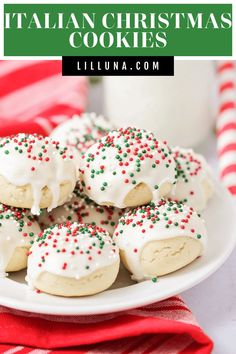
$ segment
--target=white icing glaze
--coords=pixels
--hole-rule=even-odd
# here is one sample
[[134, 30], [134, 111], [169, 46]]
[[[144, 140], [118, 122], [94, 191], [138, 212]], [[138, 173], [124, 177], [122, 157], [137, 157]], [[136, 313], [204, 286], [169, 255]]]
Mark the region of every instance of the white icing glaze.
[[142, 251], [147, 243], [157, 240], [169, 239], [175, 237], [182, 237], [184, 236], [193, 238], [199, 241], [202, 245], [203, 252], [205, 250], [207, 239], [207, 233], [204, 220], [199, 217], [197, 213], [193, 209], [186, 205], [161, 199], [158, 203], [152, 203], [148, 205], [129, 210], [121, 218], [114, 234], [114, 239], [118, 247], [126, 252], [128, 264], [136, 280], [140, 281], [145, 278], [140, 260]]
[[173, 155], [176, 161], [177, 167], [177, 182], [175, 186], [169, 195], [170, 198], [175, 200], [184, 202], [195, 209], [195, 210], [200, 211], [206, 208], [207, 202], [213, 193], [213, 184], [211, 176], [211, 172], [209, 167], [206, 162], [203, 156], [195, 153], [190, 149], [183, 149], [178, 147], [172, 148]]
[[101, 115], [97, 115], [94, 113], [84, 113], [79, 116], [75, 115], [70, 119], [56, 127], [52, 133], [51, 137], [59, 141], [64, 145], [68, 145], [77, 149], [80, 153], [84, 153], [87, 149], [108, 132], [115, 127], [110, 123]]
[[6, 275], [5, 271], [7, 266], [13, 255], [16, 248], [19, 247], [30, 247], [34, 237], [38, 235], [41, 231], [38, 224], [35, 220], [33, 216], [30, 215], [28, 210], [10, 207], [0, 204], [0, 277], [4, 276]]
[[119, 260], [119, 252], [118, 248], [108, 234], [104, 229], [88, 225], [68, 222], [68, 223], [55, 226], [47, 229], [40, 235], [31, 248], [28, 260], [28, 264], [27, 281], [32, 288], [33, 281], [43, 272], [48, 272], [52, 274], [77, 279], [84, 277], [97, 270], [115, 263]]
[[49, 138], [45, 138], [36, 134], [34, 135], [19, 134], [17, 135], [1, 139], [0, 146], [0, 174], [4, 177], [11, 183], [16, 186], [22, 186], [31, 184], [34, 201], [31, 211], [34, 214], [39, 214], [39, 206], [41, 198], [41, 191], [46, 186], [51, 190], [52, 196], [52, 203], [48, 209], [50, 210], [58, 206], [58, 202], [60, 191], [60, 184], [66, 181], [71, 183], [71, 193], [76, 185], [78, 177], [78, 156], [72, 155], [70, 149], [62, 147], [56, 142]]
[[67, 221], [76, 221], [82, 223], [96, 225], [103, 228], [111, 235], [112, 235], [119, 219], [123, 212], [119, 209], [114, 207], [100, 206], [87, 197], [83, 192], [81, 187], [78, 185], [74, 191], [72, 199], [63, 205], [54, 209], [50, 212], [43, 210], [41, 215], [38, 218], [40, 226], [44, 229], [50, 226], [57, 224], [63, 223]]
[[175, 183], [176, 164], [166, 143], [158, 141], [151, 132], [146, 132], [145, 130], [133, 128], [120, 128], [120, 129], [109, 133], [98, 142], [89, 148], [82, 159], [81, 173], [85, 189], [86, 194], [98, 204], [102, 204], [111, 203], [117, 207], [122, 208], [126, 207], [124, 200], [128, 193], [136, 186], [141, 183], [145, 183], [150, 189], [153, 195], [153, 200], [158, 200], [160, 187], [166, 182]]

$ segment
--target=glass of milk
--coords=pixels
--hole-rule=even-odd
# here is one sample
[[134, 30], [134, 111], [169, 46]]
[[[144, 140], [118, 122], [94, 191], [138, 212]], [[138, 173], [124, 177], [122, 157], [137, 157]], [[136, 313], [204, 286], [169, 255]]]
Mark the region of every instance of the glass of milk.
[[206, 140], [213, 126], [216, 115], [216, 95], [217, 89], [214, 62], [203, 60], [194, 61], [175, 61], [175, 74], [173, 77], [149, 76], [109, 76], [104, 78], [105, 94], [105, 111], [107, 116], [118, 126], [135, 126], [149, 130], [154, 132], [158, 138], [166, 140], [172, 145], [179, 145], [185, 147], [191, 147], [196, 146]]

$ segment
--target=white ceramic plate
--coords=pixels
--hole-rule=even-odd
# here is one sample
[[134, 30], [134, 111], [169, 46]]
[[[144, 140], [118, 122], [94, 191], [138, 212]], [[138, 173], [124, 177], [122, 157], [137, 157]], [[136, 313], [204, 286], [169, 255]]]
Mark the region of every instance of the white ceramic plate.
[[208, 247], [204, 255], [186, 267], [176, 272], [160, 278], [158, 282], [147, 281], [137, 284], [131, 281], [128, 273], [122, 269], [114, 286], [107, 291], [97, 295], [87, 297], [70, 299], [42, 294], [38, 294], [27, 287], [24, 280], [25, 276], [25, 272], [16, 273], [8, 278], [0, 279], [0, 304], [17, 309], [39, 313], [48, 314], [75, 315], [85, 315], [106, 313], [125, 310], [145, 305], [168, 298], [192, 287], [205, 279], [220, 267], [229, 256], [236, 242], [236, 212], [233, 200], [225, 189], [217, 181], [216, 186], [216, 192], [207, 209], [203, 214], [206, 221], [209, 236]]

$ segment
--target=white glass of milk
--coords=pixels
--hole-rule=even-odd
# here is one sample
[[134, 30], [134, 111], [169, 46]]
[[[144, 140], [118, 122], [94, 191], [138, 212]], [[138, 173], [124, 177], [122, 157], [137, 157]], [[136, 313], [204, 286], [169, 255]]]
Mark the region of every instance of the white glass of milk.
[[200, 60], [196, 61], [188, 60], [190, 61], [175, 61], [175, 74], [173, 77], [149, 76], [112, 76], [104, 77], [105, 95], [105, 111], [107, 116], [118, 126], [135, 126], [153, 131], [158, 138], [166, 140], [172, 145], [179, 145], [185, 147], [197, 146], [207, 138], [213, 127], [214, 121], [216, 114], [216, 88], [215, 67], [213, 61]]

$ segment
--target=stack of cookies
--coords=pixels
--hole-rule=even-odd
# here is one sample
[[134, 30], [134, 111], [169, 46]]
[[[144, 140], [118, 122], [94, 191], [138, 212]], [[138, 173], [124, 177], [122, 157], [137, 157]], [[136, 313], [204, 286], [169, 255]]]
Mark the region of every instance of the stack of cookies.
[[197, 212], [204, 209], [213, 193], [213, 185], [210, 170], [204, 158], [190, 150], [178, 148], [170, 148], [166, 142], [161, 141], [150, 132], [137, 128], [122, 128], [116, 129], [102, 117], [94, 114], [85, 114], [74, 118], [56, 128], [51, 137], [21, 134], [1, 139], [0, 146], [0, 245], [0, 276], [28, 267], [26, 280], [30, 287], [51, 294], [63, 296], [80, 296], [96, 294], [109, 288], [115, 280], [119, 271], [120, 259], [135, 281], [151, 279], [155, 281], [156, 277], [176, 271], [193, 261], [203, 253], [206, 247], [207, 233], [204, 221]]

